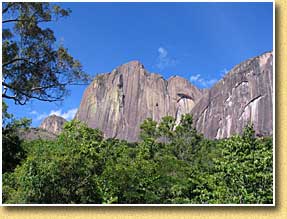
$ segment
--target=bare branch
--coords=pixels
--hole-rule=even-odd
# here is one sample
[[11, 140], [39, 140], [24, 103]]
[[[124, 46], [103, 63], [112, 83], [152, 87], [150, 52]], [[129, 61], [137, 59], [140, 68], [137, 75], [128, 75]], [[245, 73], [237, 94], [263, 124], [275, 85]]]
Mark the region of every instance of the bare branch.
[[[2, 24], [14, 22], [31, 22], [31, 18], [30, 20], [20, 19], [9, 19], [11, 20], [6, 20], [2, 21]], [[46, 19], [48, 20], [42, 19], [44, 20], [37, 20], [36, 23], [46, 22], [50, 22], [52, 20], [50, 19]]]
[[15, 62], [20, 61], [24, 61], [34, 65], [36, 64], [32, 62], [28, 59], [24, 58], [15, 58], [17, 59], [13, 59], [6, 63], [2, 64], [2, 68], [3, 68]]
[[16, 95], [12, 96], [6, 95], [8, 94], [3, 93], [2, 96], [3, 97], [9, 99], [15, 99], [16, 97]]
[[2, 14], [6, 13], [9, 9], [10, 8], [17, 3], [15, 2], [12, 3], [2, 10]]
[[88, 85], [91, 83], [67, 83], [66, 85], [79, 86], [84, 85]]
[[20, 22], [31, 21], [29, 20], [15, 19], [11, 19], [9, 20], [4, 20], [3, 19], [2, 24], [13, 22]]
[[[47, 98], [44, 98], [40, 96], [36, 96], [29, 94], [28, 94], [24, 92], [19, 89], [17, 89], [4, 82], [2, 82], [2, 85], [5, 86], [10, 89], [16, 91], [21, 94], [31, 99], [36, 99], [41, 101], [52, 102], [59, 101], [63, 101], [63, 98], [59, 97], [52, 97], [51, 95], [47, 95]], [[27, 99], [26, 98], [24, 102], [21, 102], [18, 98], [17, 100], [17, 95], [11, 96], [7, 95], [6, 92], [1, 94], [3, 98], [12, 99], [16, 102], [14, 103], [19, 103], [21, 105], [25, 105], [27, 101]]]

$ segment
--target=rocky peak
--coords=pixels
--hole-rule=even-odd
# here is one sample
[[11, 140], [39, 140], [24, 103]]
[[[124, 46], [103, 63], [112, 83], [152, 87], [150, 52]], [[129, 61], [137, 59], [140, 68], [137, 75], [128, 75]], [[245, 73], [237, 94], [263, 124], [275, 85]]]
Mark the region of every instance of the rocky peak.
[[169, 115], [175, 117], [178, 124], [182, 114], [191, 113], [194, 118], [194, 123], [198, 131], [203, 133], [207, 138], [224, 138], [236, 133], [240, 133], [245, 125], [250, 122], [254, 123], [256, 133], [264, 135], [268, 135], [272, 134], [273, 115], [272, 111], [273, 101], [272, 97], [273, 91], [273, 73], [272, 52], [268, 52], [254, 58], [249, 59], [236, 66], [210, 89], [199, 89], [193, 85], [187, 80], [178, 76], [174, 76], [166, 80], [159, 74], [148, 72], [139, 61], [131, 61], [116, 68], [109, 73], [98, 75], [85, 91], [79, 108], [75, 118], [87, 123], [89, 127], [101, 129], [106, 137], [113, 137], [130, 141], [137, 141], [141, 123], [147, 118], [151, 118], [156, 121], [160, 121], [162, 117]]
[[136, 60], [132, 61], [131, 61], [127, 63], [123, 64], [119, 66], [115, 69], [111, 72], [113, 73], [114, 72], [125, 74], [134, 73], [134, 74], [141, 73], [145, 73], [144, 66], [143, 64]]
[[120, 66], [118, 67], [137, 67], [144, 68], [143, 64], [139, 61], [137, 60], [133, 60], [128, 62], [124, 64], [123, 64]]
[[255, 130], [258, 135], [272, 135], [273, 131], [273, 55], [271, 51], [247, 60], [237, 65], [226, 75], [209, 90], [206, 93], [191, 111], [194, 117], [195, 123], [197, 130], [203, 133], [207, 138], [226, 138], [236, 133], [241, 133], [245, 125], [253, 122]]
[[[179, 116], [183, 113], [188, 113], [199, 99], [201, 95], [201, 91], [191, 84], [185, 79], [178, 77], [172, 79], [166, 80], [159, 74], [148, 72], [140, 62], [136, 61], [132, 61], [115, 68], [111, 73], [98, 75], [93, 83], [87, 88], [83, 96], [76, 118], [87, 123], [91, 128], [98, 128], [102, 130], [106, 137], [114, 137], [131, 141], [136, 141], [138, 138], [140, 124], [149, 117], [158, 122], [164, 116], [170, 115], [173, 116]], [[181, 97], [177, 94], [184, 94], [193, 98], [183, 103], [177, 103]], [[178, 104], [180, 104], [182, 110], [178, 110]]]
[[40, 128], [45, 130], [51, 133], [58, 135], [62, 131], [64, 124], [68, 121], [63, 118], [59, 116], [55, 115], [51, 115], [47, 117], [43, 120], [43, 121], [39, 127]]

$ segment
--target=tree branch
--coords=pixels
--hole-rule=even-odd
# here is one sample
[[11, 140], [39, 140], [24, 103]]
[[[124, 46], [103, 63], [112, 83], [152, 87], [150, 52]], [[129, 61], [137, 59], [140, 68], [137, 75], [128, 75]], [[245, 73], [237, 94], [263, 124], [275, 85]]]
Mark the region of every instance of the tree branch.
[[2, 23], [3, 24], [11, 22], [20, 22], [23, 21], [21, 22], [27, 21], [31, 21], [29, 20], [14, 19], [11, 19], [9, 20], [3, 20]]
[[12, 60], [3, 64], [2, 63], [2, 68], [3, 68], [15, 62], [20, 61], [24, 61], [34, 65], [36, 64], [30, 61], [28, 60], [30, 59], [22, 58], [15, 58], [17, 59], [12, 59]]
[[88, 85], [91, 83], [67, 83], [66, 85], [79, 86], [84, 85]]
[[[41, 101], [50, 102], [61, 101], [64, 99], [62, 98], [57, 98], [50, 96], [52, 95], [47, 95], [47, 98], [44, 98], [40, 96], [34, 96], [30, 94], [28, 94], [18, 89], [16, 89], [8, 84], [4, 82], [2, 82], [2, 85], [12, 90], [16, 91], [24, 96], [29, 98], [30, 99], [36, 99]], [[17, 103], [19, 103], [21, 105], [25, 105], [28, 99], [24, 99], [26, 100], [23, 102], [17, 98], [17, 95], [11, 96], [7, 95], [6, 92], [1, 94], [3, 98], [12, 99]]]
[[16, 95], [12, 96], [6, 95], [8, 94], [3, 93], [2, 96], [4, 98], [11, 99], [15, 99], [16, 97]]
[[2, 14], [6, 13], [10, 7], [11, 8], [14, 4], [15, 6], [16, 2], [14, 2], [12, 3], [2, 10]]
[[[30, 20], [20, 19], [9, 19], [11, 20], [6, 20], [2, 21], [2, 24], [13, 22], [31, 22], [31, 18]], [[44, 19], [42, 20], [37, 20], [36, 23], [46, 22], [50, 22], [52, 20], [50, 19], [46, 20]]]

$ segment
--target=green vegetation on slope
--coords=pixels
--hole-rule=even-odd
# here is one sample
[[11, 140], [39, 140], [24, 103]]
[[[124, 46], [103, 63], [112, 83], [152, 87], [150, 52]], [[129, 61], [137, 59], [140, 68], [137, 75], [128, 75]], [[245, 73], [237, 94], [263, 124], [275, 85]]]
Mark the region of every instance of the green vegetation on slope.
[[17, 167], [11, 172], [4, 172], [3, 177], [3, 202], [8, 203], [71, 204], [75, 203], [88, 204], [94, 203], [111, 204], [210, 204], [214, 203], [227, 204], [236, 203], [240, 204], [273, 203], [272, 156], [272, 138], [255, 138], [253, 129], [251, 125], [246, 127], [242, 136], [234, 136], [228, 139], [218, 140], [207, 140], [193, 128], [191, 115], [184, 115], [180, 124], [175, 128], [175, 120], [171, 117], [166, 117], [158, 124], [150, 119], [145, 120], [141, 126], [141, 140], [136, 143], [129, 143], [125, 141], [116, 139], [104, 139], [102, 133], [98, 130], [89, 128], [78, 121], [71, 121], [65, 125], [64, 130], [56, 140], [52, 141], [37, 140], [21, 143], [20, 147], [25, 152], [25, 156]]

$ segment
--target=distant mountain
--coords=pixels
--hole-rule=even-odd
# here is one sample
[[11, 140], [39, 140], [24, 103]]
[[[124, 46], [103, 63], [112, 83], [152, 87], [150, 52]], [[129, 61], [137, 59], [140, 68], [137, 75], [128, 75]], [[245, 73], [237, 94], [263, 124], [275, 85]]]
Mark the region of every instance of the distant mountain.
[[39, 128], [47, 131], [56, 135], [60, 134], [61, 130], [62, 131], [64, 124], [68, 121], [63, 118], [59, 116], [55, 115], [51, 115], [46, 118], [45, 118], [39, 127]]
[[[138, 140], [139, 128], [144, 119], [148, 118], [158, 121], [164, 116], [170, 115], [176, 118], [178, 123], [182, 114], [189, 113], [193, 114], [195, 127], [207, 137], [212, 139], [229, 137], [233, 134], [240, 133], [245, 125], [250, 122], [254, 123], [255, 130], [258, 135], [271, 135], [273, 131], [273, 101], [272, 97], [273, 91], [273, 56], [271, 51], [247, 60], [236, 66], [226, 75], [211, 88], [202, 90], [197, 88], [187, 80], [178, 76], [174, 76], [166, 80], [160, 74], [149, 73], [139, 61], [132, 61], [118, 67], [111, 72], [97, 75], [93, 82], [89, 85], [85, 91], [79, 108], [75, 118], [85, 122], [89, 127], [102, 129], [106, 137], [113, 137], [130, 141], [134, 141]], [[47, 123], [46, 128], [50, 127]]]
[[20, 129], [18, 131], [19, 136], [21, 139], [30, 140], [43, 139], [48, 140], [52, 140], [56, 139], [63, 129], [64, 124], [68, 121], [63, 118], [55, 115], [52, 115], [45, 118], [38, 128]]
[[29, 140], [43, 139], [48, 140], [52, 140], [56, 139], [57, 135], [46, 130], [38, 128], [30, 128], [28, 129], [22, 129], [18, 130], [18, 132], [20, 139]]

